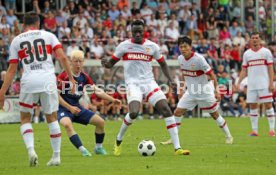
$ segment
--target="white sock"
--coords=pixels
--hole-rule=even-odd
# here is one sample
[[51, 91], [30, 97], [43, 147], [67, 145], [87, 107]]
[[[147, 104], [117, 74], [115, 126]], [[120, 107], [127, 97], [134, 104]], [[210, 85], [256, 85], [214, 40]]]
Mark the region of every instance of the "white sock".
[[270, 131], [274, 131], [275, 129], [275, 117], [274, 110], [275, 109], [271, 108], [267, 110], [266, 111], [266, 115], [267, 113], [268, 120]]
[[39, 123], [39, 117], [38, 116], [34, 116], [33, 120], [35, 124], [36, 123]]
[[102, 143], [96, 143], [95, 147], [97, 148], [101, 148], [102, 147]]
[[256, 109], [250, 109], [250, 117], [252, 129], [254, 132], [258, 133], [258, 110]]
[[59, 157], [60, 155], [61, 139], [61, 132], [60, 127], [58, 123], [58, 121], [54, 121], [54, 122], [48, 124], [49, 129], [50, 133], [50, 138], [51, 144], [53, 151], [53, 157]]
[[222, 130], [225, 134], [226, 137], [232, 137], [227, 124], [224, 118], [220, 115], [219, 116], [216, 120], [216, 122], [218, 125]]
[[183, 118], [182, 116], [180, 117], [174, 116], [175, 118], [176, 124], [179, 131], [180, 125], [181, 127], [181, 122]]
[[170, 116], [172, 117], [165, 118], [165, 121], [167, 129], [170, 134], [172, 141], [174, 145], [174, 148], [177, 149], [181, 148], [179, 140], [178, 131], [176, 123], [175, 118], [174, 116]]
[[28, 149], [28, 154], [31, 155], [35, 153], [34, 146], [34, 138], [33, 129], [31, 123], [26, 123], [20, 126], [20, 131], [22, 136], [27, 149]]
[[86, 150], [87, 149], [83, 146], [80, 146], [78, 149], [82, 152]]
[[120, 130], [117, 136], [117, 140], [122, 141], [124, 135], [129, 126], [133, 123], [133, 121], [130, 117], [128, 112], [123, 120]]

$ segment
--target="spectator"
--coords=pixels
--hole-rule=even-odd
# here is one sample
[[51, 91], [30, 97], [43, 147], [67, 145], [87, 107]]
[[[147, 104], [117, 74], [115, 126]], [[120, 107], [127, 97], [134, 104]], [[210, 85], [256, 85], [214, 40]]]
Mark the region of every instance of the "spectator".
[[252, 33], [255, 29], [255, 23], [252, 16], [250, 16], [252, 15], [248, 16], [246, 22], [245, 20], [245, 24], [246, 32]]
[[49, 31], [56, 34], [57, 30], [57, 23], [53, 13], [51, 12], [53, 11], [48, 11], [47, 15], [45, 16], [44, 23], [44, 27], [46, 31]]
[[153, 11], [149, 8], [147, 4], [145, 3], [143, 7], [140, 11], [142, 18], [146, 21], [150, 20], [150, 17], [153, 13]]
[[114, 53], [116, 46], [113, 39], [111, 38], [109, 38], [107, 46], [106, 44], [104, 48], [106, 55], [106, 56], [111, 57]]
[[219, 36], [219, 42], [221, 42], [225, 44], [229, 44], [230, 46], [231, 42], [231, 35], [226, 26], [225, 27], [224, 25], [223, 30], [220, 31]]
[[7, 10], [12, 9], [16, 9], [16, 0], [5, 0], [5, 5], [7, 9]]
[[194, 35], [197, 35], [199, 39], [202, 38], [203, 38], [202, 32], [199, 30], [198, 30], [197, 26], [197, 22], [194, 16], [195, 15], [191, 15], [187, 21], [186, 24], [185, 31], [189, 32], [188, 33], [188, 34], [193, 41], [194, 38], [195, 40]]
[[84, 37], [83, 36], [82, 45], [78, 48], [84, 52], [84, 58], [87, 59], [91, 59], [90, 49], [90, 45], [88, 41], [88, 38]]
[[2, 13], [2, 15], [7, 15], [6, 9], [5, 6], [2, 5], [2, 1], [0, 1], [0, 10]]
[[127, 25], [127, 22], [125, 18], [123, 18], [123, 17], [120, 13], [118, 20], [117, 18], [114, 22], [114, 27], [116, 28], [120, 25], [122, 25], [125, 29]]
[[120, 10], [120, 11], [124, 9], [122, 8], [126, 7], [124, 6], [129, 7], [129, 1], [127, 0], [118, 0], [117, 5], [118, 10]]
[[71, 29], [67, 26], [67, 21], [64, 21], [58, 29], [58, 38], [60, 39], [64, 37], [65, 36], [68, 38], [70, 38]]
[[73, 26], [76, 26], [77, 22], [78, 24], [79, 22], [80, 26], [79, 25], [80, 29], [84, 29], [86, 24], [88, 24], [88, 22], [86, 18], [84, 16], [83, 11], [79, 11], [78, 15], [74, 18], [73, 22]]
[[217, 24], [215, 20], [215, 17], [214, 16], [210, 16], [210, 17], [207, 22], [206, 25], [207, 26], [208, 38], [218, 38], [219, 32], [218, 34]]
[[77, 44], [76, 40], [72, 40], [71, 43], [72, 44], [68, 46], [66, 52], [66, 54], [69, 58], [70, 56], [72, 51], [74, 50], [78, 50], [79, 49], [79, 45], [78, 47]]
[[8, 66], [7, 64], [8, 54], [9, 56], [8, 51], [8, 45], [5, 44], [2, 38], [0, 38], [0, 72], [6, 70], [7, 70], [7, 66]]
[[6, 17], [7, 23], [9, 24], [10, 28], [12, 28], [15, 20], [19, 20], [18, 19], [14, 14], [14, 10], [13, 9], [9, 9], [8, 12], [8, 13]]
[[233, 25], [229, 27], [229, 32], [232, 38], [237, 36], [238, 31], [241, 31], [240, 27], [239, 27], [237, 22], [235, 21], [233, 21], [232, 24]]
[[121, 9], [121, 14], [125, 20], [128, 20], [132, 15], [132, 14], [129, 8], [127, 7], [129, 6], [124, 6], [122, 10]]
[[191, 15], [191, 11], [189, 10], [189, 6], [187, 5], [185, 5], [184, 8], [181, 9], [178, 13], [179, 28], [179, 32], [181, 33], [185, 32], [183, 33], [187, 33], [187, 31], [184, 31], [186, 25], [186, 21], [188, 20]]
[[131, 10], [131, 14], [134, 16], [137, 16], [135, 15], [140, 14], [140, 9], [139, 9], [136, 1], [134, 1], [132, 6], [133, 6]]
[[112, 22], [113, 20], [113, 22], [118, 18], [120, 14], [119, 10], [117, 10], [115, 5], [112, 5], [111, 9], [109, 10], [108, 11], [108, 17], [109, 15]]
[[90, 27], [88, 23], [86, 23], [85, 26], [81, 31], [82, 35], [89, 39], [92, 39], [94, 35], [93, 29]]
[[244, 48], [246, 43], [245, 44], [245, 40], [244, 37], [243, 37], [241, 32], [239, 31], [238, 30], [237, 36], [233, 38], [233, 44], [236, 45], [240, 46], [241, 50], [242, 49]]
[[166, 29], [165, 34], [166, 38], [167, 38], [173, 42], [176, 42], [178, 38], [180, 35], [178, 29], [175, 27], [173, 22], [171, 22], [170, 24], [169, 22], [169, 27]]
[[102, 59], [102, 58], [104, 55], [104, 50], [102, 46], [100, 45], [97, 37], [94, 38], [94, 43], [92, 44], [90, 49], [92, 53], [92, 58], [94, 59], [98, 59], [96, 60], [101, 59]]
[[2, 16], [0, 26], [0, 30], [4, 28], [8, 29], [9, 30], [10, 30], [10, 26], [11, 25], [7, 24], [6, 16]]

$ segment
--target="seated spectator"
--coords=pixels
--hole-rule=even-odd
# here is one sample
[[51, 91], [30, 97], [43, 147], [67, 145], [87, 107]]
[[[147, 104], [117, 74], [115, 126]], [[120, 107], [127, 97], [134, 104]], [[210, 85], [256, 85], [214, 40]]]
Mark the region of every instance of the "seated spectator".
[[14, 15], [14, 10], [13, 9], [9, 9], [7, 14], [6, 17], [7, 22], [10, 26], [10, 28], [12, 28], [15, 20], [18, 20], [17, 16]]
[[45, 17], [44, 22], [44, 26], [45, 30], [50, 32], [55, 33], [57, 32], [57, 24], [54, 14], [53, 15], [52, 11], [48, 11], [47, 15]]
[[241, 31], [238, 31], [237, 36], [233, 38], [233, 44], [236, 45], [240, 46], [241, 50], [242, 49], [245, 47], [246, 43], [244, 37], [242, 35]]
[[73, 19], [73, 26], [76, 26], [78, 22], [79, 24], [80, 29], [84, 29], [85, 25], [89, 23], [88, 22], [86, 18], [84, 16], [84, 12], [83, 11], [79, 11], [78, 15]]
[[92, 59], [102, 59], [102, 58], [104, 55], [104, 50], [100, 43], [99, 42], [97, 37], [95, 38], [94, 39], [93, 44], [92, 44], [90, 49], [92, 53]]
[[247, 86], [245, 86], [243, 90], [238, 92], [238, 96], [236, 100], [236, 104], [239, 104], [241, 107], [244, 114], [247, 114], [248, 112], [248, 106], [246, 100], [247, 94], [246, 96], [247, 90]]
[[207, 53], [209, 49], [209, 47], [207, 43], [206, 39], [201, 39], [199, 42], [199, 43], [195, 50], [197, 50], [195, 51], [201, 54], [206, 58], [208, 57], [208, 53]]
[[136, 1], [135, 0], [132, 4], [131, 14], [134, 16], [136, 16], [136, 14], [140, 14], [140, 9], [139, 9]]
[[116, 46], [113, 39], [111, 38], [109, 38], [107, 46], [106, 44], [104, 48], [106, 56], [111, 57], [114, 53]]
[[117, 18], [114, 22], [114, 27], [116, 28], [120, 25], [122, 25], [125, 29], [127, 25], [127, 23], [126, 18], [125, 20], [121, 14], [120, 13], [118, 20]]
[[10, 30], [10, 25], [7, 23], [6, 16], [2, 16], [0, 26], [0, 30], [4, 28], [8, 28], [6, 29]]
[[121, 9], [121, 14], [125, 20], [128, 20], [132, 15], [132, 14], [129, 8], [127, 7], [129, 6], [124, 6], [122, 10]]
[[242, 70], [241, 69], [241, 51], [239, 45], [234, 45], [233, 43], [233, 48], [230, 54], [232, 59], [230, 61], [230, 69]]
[[70, 56], [72, 51], [75, 50], [79, 50], [79, 46], [77, 44], [76, 40], [72, 40], [71, 43], [72, 44], [68, 46], [66, 50], [66, 54], [69, 58]]
[[60, 39], [66, 36], [66, 37], [70, 38], [71, 29], [67, 26], [67, 21], [64, 21], [58, 29], [58, 38]]
[[166, 38], [168, 38], [170, 41], [175, 42], [176, 42], [178, 38], [180, 35], [180, 34], [177, 28], [175, 27], [173, 22], [171, 22], [170, 24], [169, 22], [169, 27], [165, 30], [165, 34]]
[[121, 10], [119, 11], [123, 10], [124, 7], [127, 7], [128, 9], [129, 5], [129, 1], [127, 0], [118, 0], [117, 5], [118, 10]]
[[252, 16], [248, 16], [246, 22], [245, 20], [245, 24], [246, 32], [252, 33], [255, 29], [255, 24], [254, 20]]
[[146, 21], [150, 20], [150, 16], [153, 14], [153, 11], [149, 8], [147, 4], [145, 3], [140, 11], [142, 18]]
[[109, 10], [108, 11], [108, 17], [109, 15], [112, 22], [113, 20], [113, 22], [119, 17], [120, 13], [118, 9], [117, 10], [115, 5], [112, 5], [111, 9]]
[[226, 26], [222, 27], [224, 28], [219, 32], [219, 42], [223, 42], [225, 44], [229, 44], [230, 46], [231, 42], [231, 35]]

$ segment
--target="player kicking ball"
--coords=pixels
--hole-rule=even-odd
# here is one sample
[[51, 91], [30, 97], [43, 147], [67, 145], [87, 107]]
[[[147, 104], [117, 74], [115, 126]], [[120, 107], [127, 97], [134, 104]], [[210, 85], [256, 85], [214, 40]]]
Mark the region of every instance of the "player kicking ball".
[[102, 59], [102, 65], [107, 68], [112, 68], [122, 57], [124, 64], [124, 72], [125, 80], [127, 87], [127, 98], [129, 109], [129, 113], [125, 117], [122, 124], [121, 128], [117, 136], [116, 141], [114, 147], [114, 155], [119, 156], [122, 151], [122, 143], [123, 137], [127, 129], [131, 125], [138, 115], [143, 97], [152, 105], [164, 116], [167, 129], [171, 136], [175, 151], [175, 155], [188, 155], [190, 154], [189, 150], [185, 150], [181, 148], [179, 141], [178, 132], [176, 124], [175, 119], [169, 107], [167, 102], [166, 97], [159, 87], [155, 81], [153, 76], [151, 63], [152, 59], [156, 59], [160, 66], [172, 86], [173, 82], [169, 74], [168, 67], [164, 58], [160, 52], [159, 46], [151, 41], [143, 38], [144, 32], [144, 22], [140, 20], [137, 20], [132, 23], [131, 27], [132, 33], [133, 38], [120, 43], [115, 50], [115, 52], [111, 59], [107, 60], [108, 59]]
[[[218, 109], [218, 101], [220, 101], [220, 94], [216, 91], [217, 83], [216, 77], [211, 68], [203, 56], [199, 54], [192, 51], [192, 40], [186, 36], [181, 36], [178, 40], [179, 49], [182, 55], [178, 56], [178, 61], [180, 65], [181, 70], [186, 82], [187, 90], [184, 94], [180, 100], [174, 113], [175, 119], [178, 127], [180, 127], [182, 116], [187, 110], [193, 110], [197, 105], [203, 110], [210, 113], [212, 117], [225, 134], [226, 139], [225, 144], [233, 144], [233, 138], [230, 132], [226, 122], [223, 117], [219, 114]], [[170, 144], [172, 140], [167, 140], [169, 141], [161, 142], [163, 144]], [[208, 77], [213, 82], [214, 86], [208, 81]]]
[[94, 150], [95, 155], [96, 154], [104, 155], [108, 154], [102, 145], [104, 140], [105, 134], [104, 127], [105, 123], [103, 119], [98, 115], [93, 112], [82, 107], [79, 103], [79, 101], [83, 94], [84, 89], [88, 91], [88, 88], [94, 92], [98, 97], [112, 102], [116, 105], [121, 106], [121, 101], [113, 98], [107, 94], [101, 89], [96, 86], [88, 75], [83, 71], [84, 55], [83, 51], [78, 50], [74, 50], [71, 54], [71, 68], [74, 78], [77, 83], [76, 91], [75, 94], [71, 94], [69, 91], [68, 77], [66, 72], [62, 72], [58, 77], [59, 101], [58, 119], [60, 123], [66, 130], [68, 136], [72, 144], [80, 151], [83, 156], [91, 156], [91, 154], [83, 145], [80, 138], [74, 129], [72, 122], [81, 124], [86, 125], [90, 124], [96, 126], [95, 130], [95, 134], [96, 144]]

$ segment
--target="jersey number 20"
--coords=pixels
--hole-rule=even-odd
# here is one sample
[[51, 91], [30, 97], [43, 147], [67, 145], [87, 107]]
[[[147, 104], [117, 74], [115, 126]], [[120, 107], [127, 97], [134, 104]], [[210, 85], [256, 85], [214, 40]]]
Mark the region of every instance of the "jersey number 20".
[[[45, 61], [47, 58], [47, 54], [46, 50], [45, 41], [42, 39], [37, 39], [33, 41], [33, 47], [34, 45], [33, 49], [32, 46], [31, 42], [27, 41], [25, 41], [20, 44], [20, 48], [22, 49], [27, 48], [26, 53], [27, 54], [29, 55], [30, 59], [24, 59], [24, 63], [27, 64], [29, 64], [33, 62], [36, 57], [37, 62], [38, 61]], [[41, 47], [41, 50], [39, 50], [39, 47]], [[40, 52], [40, 51], [42, 51], [41, 55]]]

